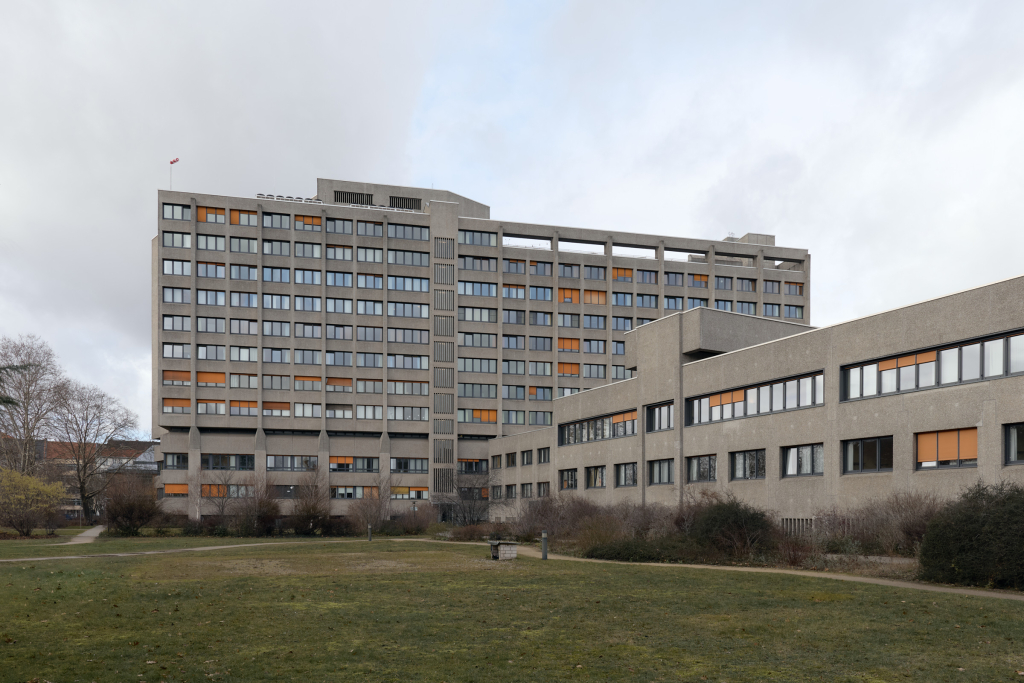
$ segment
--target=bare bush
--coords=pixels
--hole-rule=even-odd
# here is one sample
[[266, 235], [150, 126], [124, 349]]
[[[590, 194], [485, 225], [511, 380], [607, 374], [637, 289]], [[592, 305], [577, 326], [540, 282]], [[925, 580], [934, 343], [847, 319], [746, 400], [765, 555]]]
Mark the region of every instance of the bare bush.
[[390, 519], [392, 507], [391, 488], [394, 483], [389, 468], [378, 473], [370, 486], [363, 486], [363, 497], [355, 500], [349, 508], [353, 517], [361, 526], [361, 531], [371, 527], [375, 531], [379, 531], [384, 523]]
[[329, 488], [326, 478], [326, 471], [323, 476], [316, 470], [311, 470], [304, 475], [297, 489], [297, 494], [289, 522], [296, 534], [301, 535], [313, 535], [325, 533], [330, 524], [330, 511]]
[[154, 519], [160, 512], [158, 503], [155, 497], [155, 491], [149, 478], [132, 474], [122, 474], [114, 477], [107, 489], [106, 515], [108, 524], [116, 533], [126, 536], [138, 536], [141, 528]]
[[919, 549], [928, 523], [946, 504], [945, 500], [932, 493], [897, 491], [885, 498], [860, 507], [843, 510], [832, 508], [820, 511], [815, 515], [813, 535], [814, 543], [824, 552], [845, 554], [914, 556]]
[[265, 472], [255, 472], [250, 474], [246, 481], [250, 495], [240, 499], [235, 509], [235, 514], [232, 518], [232, 529], [235, 534], [241, 536], [260, 536], [273, 534], [277, 521], [281, 515], [279, 502], [274, 496], [273, 488], [268, 482]]

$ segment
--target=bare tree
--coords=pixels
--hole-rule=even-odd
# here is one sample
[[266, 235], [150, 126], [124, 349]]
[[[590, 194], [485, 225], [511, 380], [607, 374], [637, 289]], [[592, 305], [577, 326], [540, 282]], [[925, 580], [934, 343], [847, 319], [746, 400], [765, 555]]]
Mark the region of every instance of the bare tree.
[[399, 480], [393, 478], [389, 468], [379, 471], [370, 485], [362, 487], [363, 494], [362, 498], [357, 498], [349, 508], [356, 521], [360, 523], [362, 529], [370, 527], [377, 531], [383, 522], [390, 519], [392, 509], [391, 488], [399, 484]]
[[434, 493], [434, 502], [442, 507], [445, 514], [449, 521], [459, 526], [478, 524], [487, 521], [491, 507], [505, 505], [501, 500], [491, 501], [490, 494], [492, 487], [498, 485], [498, 479], [489, 469], [484, 471], [469, 471], [459, 468], [454, 473], [454, 491], [447, 493]]
[[56, 355], [46, 342], [34, 335], [15, 338], [6, 337], [0, 338], [0, 365], [5, 369], [0, 374], [0, 394], [8, 400], [0, 401], [0, 432], [4, 437], [0, 442], [0, 466], [31, 474], [36, 468], [36, 443], [47, 436], [49, 420], [56, 403], [58, 391], [64, 381], [63, 372], [57, 362]]
[[321, 473], [320, 469], [311, 469], [302, 478], [297, 488], [297, 493], [291, 517], [295, 532], [299, 534], [314, 534], [322, 531], [327, 527], [330, 516], [330, 509], [329, 488], [325, 472]]
[[50, 420], [51, 433], [59, 443], [60, 456], [65, 466], [65, 476], [70, 488], [79, 494], [85, 518], [94, 510], [97, 497], [102, 496], [112, 476], [131, 466], [130, 456], [135, 455], [130, 439], [136, 432], [139, 418], [117, 400], [97, 387], [83, 384], [73, 380], [67, 380], [60, 385]]
[[157, 516], [160, 510], [150, 478], [136, 473], [128, 473], [114, 476], [108, 488], [106, 513], [108, 524], [124, 536], [139, 536], [141, 528], [147, 524]]
[[[204, 510], [208, 507], [212, 510], [212, 514], [217, 517], [219, 524], [226, 524], [227, 518], [234, 513], [234, 509], [237, 505], [239, 499], [238, 478], [233, 470], [214, 470], [207, 473], [208, 481], [201, 481], [199, 485], [200, 504]], [[203, 496], [203, 487], [209, 487], [205, 490], [210, 494]]]
[[235, 508], [234, 524], [236, 534], [247, 536], [265, 535], [272, 533], [275, 524], [280, 515], [280, 506], [265, 472], [257, 471], [250, 474], [244, 482], [246, 496], [240, 497]]

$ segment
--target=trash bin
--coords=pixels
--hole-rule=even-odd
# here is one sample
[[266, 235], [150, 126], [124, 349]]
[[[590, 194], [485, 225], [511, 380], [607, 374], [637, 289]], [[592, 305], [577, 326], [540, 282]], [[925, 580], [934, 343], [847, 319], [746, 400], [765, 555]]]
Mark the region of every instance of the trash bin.
[[511, 541], [500, 540], [498, 541], [490, 541], [491, 553], [492, 560], [509, 560], [516, 559], [517, 555], [517, 542]]

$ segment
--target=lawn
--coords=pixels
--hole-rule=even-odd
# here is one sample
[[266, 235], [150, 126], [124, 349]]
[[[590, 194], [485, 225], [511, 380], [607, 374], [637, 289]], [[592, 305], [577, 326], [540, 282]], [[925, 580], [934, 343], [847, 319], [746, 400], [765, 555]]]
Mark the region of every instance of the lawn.
[[761, 681], [1001, 681], [1023, 681], [1024, 603], [781, 575], [525, 559], [503, 563], [490, 561], [487, 547], [379, 540], [329, 544], [321, 542], [152, 556], [0, 563], [0, 669], [9, 681], [349, 681]]

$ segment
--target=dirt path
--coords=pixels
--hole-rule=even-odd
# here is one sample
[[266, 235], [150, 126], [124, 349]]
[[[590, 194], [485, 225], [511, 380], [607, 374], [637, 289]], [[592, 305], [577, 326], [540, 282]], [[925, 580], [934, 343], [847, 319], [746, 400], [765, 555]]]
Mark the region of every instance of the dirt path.
[[102, 525], [100, 525], [89, 529], [79, 534], [74, 536], [68, 541], [64, 543], [56, 543], [51, 545], [70, 545], [87, 544], [95, 541], [106, 527]]
[[[548, 553], [548, 561], [567, 561], [653, 567], [669, 570], [679, 568], [712, 571], [726, 571], [752, 573], [784, 574], [808, 578], [843, 581], [950, 594], [1011, 600], [1024, 602], [1024, 594], [1003, 591], [963, 588], [835, 573], [788, 569], [664, 563], [635, 563], [581, 558]], [[326, 541], [288, 541], [224, 545], [134, 552], [0, 559], [1, 563], [49, 561], [54, 560], [75, 560], [108, 557], [126, 557], [223, 550], [242, 548], [319, 543], [328, 544], [366, 542], [361, 539], [347, 539]], [[487, 546], [487, 543], [471, 543], [410, 538], [387, 538], [388, 541]], [[517, 550], [521, 556], [539, 560], [542, 554], [537, 547], [520, 545]], [[95, 527], [84, 533], [98, 532]], [[78, 543], [87, 543], [92, 541], [78, 541]]]

